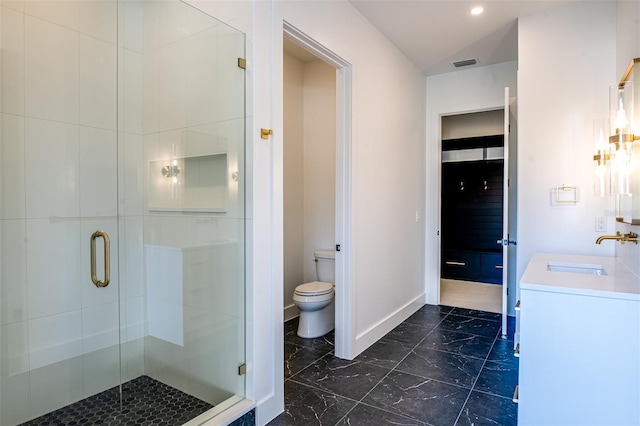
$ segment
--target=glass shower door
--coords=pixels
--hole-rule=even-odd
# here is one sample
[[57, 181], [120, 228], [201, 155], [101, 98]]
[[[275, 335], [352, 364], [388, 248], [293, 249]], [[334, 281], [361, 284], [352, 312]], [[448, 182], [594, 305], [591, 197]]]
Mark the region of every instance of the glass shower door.
[[[0, 423], [5, 426], [19, 424], [120, 384], [119, 314], [117, 154], [117, 5], [113, 2], [24, 2], [2, 1], [0, 5], [1, 83], [0, 233]], [[105, 254], [107, 235], [111, 236], [110, 250]], [[93, 241], [91, 235], [98, 230], [103, 232]], [[92, 241], [96, 244], [92, 263]], [[105, 269], [110, 254], [110, 270]], [[92, 276], [101, 286], [92, 283]]]
[[[143, 381], [147, 389], [170, 389], [182, 398], [184, 408], [177, 414], [183, 419], [244, 396], [245, 295], [244, 290], [245, 208], [244, 201], [245, 71], [238, 66], [238, 58], [244, 58], [245, 35], [181, 1], [119, 1], [119, 94], [120, 210], [120, 258], [122, 321], [123, 394], [125, 401], [137, 392], [136, 384]], [[162, 399], [165, 391], [156, 393]]]
[[[177, 425], [197, 415], [206, 417], [244, 395], [244, 262], [245, 244], [244, 169], [244, 70], [238, 67], [238, 58], [244, 57], [244, 34], [179, 1], [0, 1], [0, 425], [13, 426], [47, 414], [60, 422], [76, 420], [134, 423], [133, 413], [172, 418]], [[96, 410], [97, 401], [109, 403]], [[177, 408], [167, 400], [181, 401]]]

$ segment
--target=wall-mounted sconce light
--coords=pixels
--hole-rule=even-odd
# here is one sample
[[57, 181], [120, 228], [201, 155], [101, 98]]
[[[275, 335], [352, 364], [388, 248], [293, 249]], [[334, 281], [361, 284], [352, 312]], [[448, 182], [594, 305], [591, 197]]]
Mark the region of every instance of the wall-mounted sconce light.
[[610, 149], [608, 139], [605, 135], [608, 134], [608, 121], [605, 117], [600, 119], [594, 120], [593, 135], [595, 142], [595, 146], [596, 154], [594, 154], [593, 159], [595, 162], [595, 185], [594, 189], [597, 196], [604, 196], [611, 193], [609, 165], [610, 161]]
[[[633, 155], [633, 147], [634, 141], [640, 140], [640, 133], [636, 127], [639, 123], [636, 117], [634, 93], [638, 88], [634, 88], [633, 73], [634, 66], [640, 67], [640, 58], [635, 58], [625, 72], [619, 83], [610, 87], [609, 100], [609, 125], [606, 124], [606, 120], [602, 119], [594, 121], [594, 134], [596, 154], [592, 157], [595, 163], [595, 193], [600, 196], [611, 195], [631, 195], [631, 183], [634, 164]], [[640, 82], [635, 82], [636, 86], [640, 85]], [[605, 131], [609, 136], [605, 137]]]
[[165, 178], [170, 179], [169, 188], [172, 200], [180, 198], [181, 179], [181, 173], [183, 172], [184, 160], [180, 154], [180, 146], [175, 143], [171, 143], [171, 158], [170, 163], [162, 167], [161, 173]]
[[610, 150], [610, 165], [611, 187], [612, 193], [617, 194], [626, 195], [630, 194], [630, 180], [632, 169], [632, 162], [633, 144], [636, 139], [634, 123], [634, 98], [633, 81], [624, 80], [610, 88], [610, 134], [609, 138]]
[[161, 170], [162, 175], [167, 178], [171, 178], [174, 183], [177, 183], [178, 179], [178, 175], [180, 174], [181, 170], [179, 166], [177, 164], [177, 160], [173, 160], [172, 164], [164, 166]]
[[179, 197], [180, 175], [182, 169], [179, 164], [177, 159], [173, 159], [169, 165], [165, 165], [161, 170], [162, 175], [168, 179], [170, 179], [170, 188], [171, 198], [175, 199]]
[[179, 192], [179, 187], [180, 181], [179, 177], [181, 170], [180, 166], [178, 164], [178, 160], [174, 159], [171, 163], [172, 164], [162, 167], [161, 172], [163, 176], [170, 180], [170, 186], [171, 198], [178, 198]]

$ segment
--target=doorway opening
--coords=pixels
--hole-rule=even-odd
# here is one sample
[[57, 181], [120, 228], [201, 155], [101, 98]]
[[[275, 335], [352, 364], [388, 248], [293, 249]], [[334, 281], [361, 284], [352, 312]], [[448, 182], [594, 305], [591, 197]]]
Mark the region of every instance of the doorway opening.
[[502, 238], [504, 189], [504, 109], [489, 111], [443, 116], [441, 122], [442, 155], [441, 162], [441, 257], [440, 303], [448, 306], [502, 313], [502, 246], [496, 243]]
[[[516, 255], [517, 179], [516, 169], [517, 149], [517, 121], [516, 98], [511, 96], [510, 87], [505, 87], [503, 103], [481, 110], [459, 112], [455, 110], [439, 115], [438, 122], [441, 144], [439, 167], [440, 195], [439, 230], [454, 214], [445, 212], [446, 197], [450, 196], [468, 210], [457, 215], [461, 224], [448, 225], [450, 230], [443, 230], [438, 247], [440, 262], [436, 285], [437, 300], [439, 304], [452, 304], [469, 309], [491, 310], [486, 306], [477, 303], [484, 298], [465, 294], [463, 288], [470, 285], [477, 290], [482, 289], [476, 282], [489, 286], [490, 293], [484, 297], [493, 304], [501, 301], [501, 309], [490, 309], [501, 314], [502, 324], [502, 338], [509, 338], [515, 334], [515, 300], [517, 293], [515, 270]], [[495, 170], [490, 172], [491, 167], [483, 171], [484, 177], [468, 173], [472, 178], [464, 177], [465, 173], [451, 173], [456, 178], [449, 188], [444, 180], [448, 163], [464, 162], [494, 163]], [[465, 282], [459, 287], [461, 297], [455, 302], [447, 294], [447, 283], [441, 283], [442, 278], [446, 279], [451, 269], [455, 270], [453, 278]], [[497, 217], [500, 204], [502, 209], [501, 228], [495, 219], [488, 221], [487, 217], [475, 218], [476, 223], [467, 230], [461, 229], [469, 221], [473, 210], [480, 210], [485, 213], [490, 212]], [[466, 259], [446, 259], [449, 254], [442, 248], [451, 249], [461, 240], [464, 244], [456, 255], [467, 255]], [[493, 200], [489, 197], [492, 187], [498, 192], [500, 169], [499, 165], [500, 156], [502, 161], [502, 201], [496, 204], [500, 197], [494, 194]], [[447, 239], [447, 232], [458, 235], [451, 246]], [[499, 269], [502, 281], [497, 281]], [[480, 201], [485, 201], [484, 210]], [[463, 306], [460, 299], [466, 299]], [[462, 195], [466, 190], [469, 194]]]
[[283, 153], [284, 283], [284, 322], [298, 317], [299, 311], [293, 299], [295, 289], [302, 284], [319, 280], [315, 251], [334, 252], [335, 292], [332, 317], [335, 321], [335, 331], [327, 334], [333, 337], [336, 357], [347, 358], [352, 351], [352, 329], [350, 272], [351, 196], [351, 65], [285, 21], [283, 46], [284, 128]]

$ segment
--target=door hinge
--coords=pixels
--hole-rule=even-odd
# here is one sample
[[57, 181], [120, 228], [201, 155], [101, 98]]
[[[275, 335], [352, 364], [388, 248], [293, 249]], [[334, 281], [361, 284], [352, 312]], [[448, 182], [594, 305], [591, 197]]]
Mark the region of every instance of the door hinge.
[[269, 136], [273, 134], [273, 130], [272, 129], [268, 129], [262, 128], [260, 130], [261, 138], [264, 139], [269, 139]]
[[246, 59], [244, 58], [240, 58], [240, 56], [237, 60], [237, 66], [242, 69], [246, 69]]
[[514, 240], [510, 240], [508, 236], [507, 237], [507, 238], [500, 239], [496, 241], [498, 245], [499, 244], [504, 246], [513, 245], [517, 245], [517, 242]]
[[245, 375], [247, 369], [246, 364], [241, 364], [238, 368], [238, 375]]
[[339, 244], [336, 245], [336, 250], [337, 252], [341, 251], [341, 245]]

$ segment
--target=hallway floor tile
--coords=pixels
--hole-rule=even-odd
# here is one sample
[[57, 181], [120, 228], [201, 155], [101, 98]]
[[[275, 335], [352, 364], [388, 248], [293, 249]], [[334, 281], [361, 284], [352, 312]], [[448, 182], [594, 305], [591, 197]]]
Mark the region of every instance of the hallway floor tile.
[[332, 426], [353, 425], [440, 425], [444, 426], [481, 425], [517, 425], [517, 406], [511, 399], [517, 382], [518, 359], [513, 356], [513, 340], [500, 338], [500, 316], [489, 312], [443, 306], [426, 305], [352, 361], [336, 358], [333, 354], [333, 332], [317, 339], [301, 339], [296, 334], [297, 318], [285, 323], [285, 412], [271, 422], [269, 426], [318, 424]]

